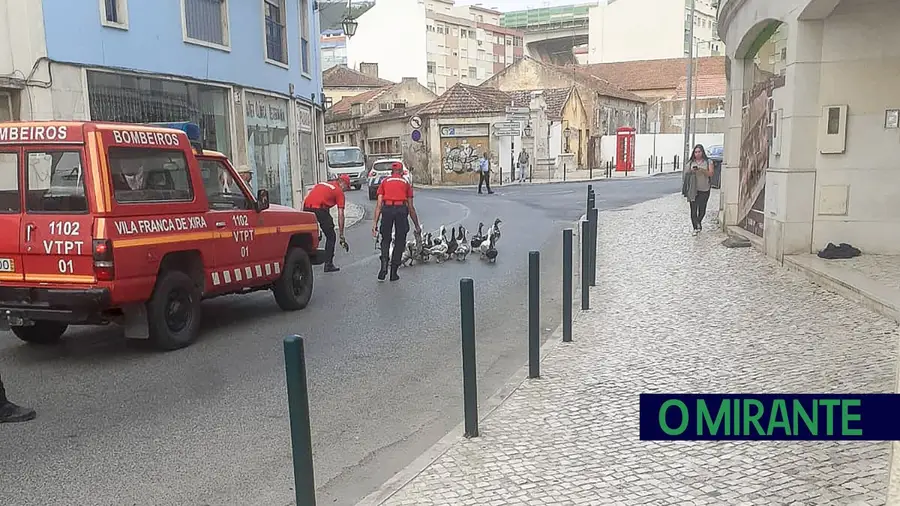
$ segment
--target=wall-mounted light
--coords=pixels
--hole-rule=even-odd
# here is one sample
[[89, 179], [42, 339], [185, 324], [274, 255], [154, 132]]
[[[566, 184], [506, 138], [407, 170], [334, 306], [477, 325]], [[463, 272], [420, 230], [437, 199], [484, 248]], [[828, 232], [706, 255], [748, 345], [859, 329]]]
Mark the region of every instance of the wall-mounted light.
[[524, 132], [523, 132], [525, 137], [532, 137], [533, 131], [533, 130], [530, 124], [527, 124], [524, 128]]

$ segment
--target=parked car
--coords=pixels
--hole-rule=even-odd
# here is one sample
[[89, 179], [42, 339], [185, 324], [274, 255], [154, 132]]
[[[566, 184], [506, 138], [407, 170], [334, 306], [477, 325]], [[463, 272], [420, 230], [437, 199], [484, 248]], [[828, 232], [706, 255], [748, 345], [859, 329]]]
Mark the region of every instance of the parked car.
[[349, 146], [343, 147], [327, 147], [325, 155], [328, 178], [332, 179], [336, 176], [346, 174], [350, 179], [350, 183], [353, 189], [359, 190], [366, 180], [365, 159], [361, 149], [357, 147]]
[[368, 195], [370, 200], [376, 200], [378, 187], [383, 180], [392, 174], [391, 164], [399, 162], [404, 165], [403, 172], [403, 177], [412, 185], [411, 175], [408, 167], [399, 159], [392, 159], [379, 159], [374, 162], [371, 169], [368, 174]]
[[721, 185], [721, 170], [724, 157], [724, 147], [721, 145], [716, 145], [714, 146], [710, 146], [707, 151], [707, 155], [714, 165], [714, 173], [711, 179], [711, 187], [714, 188], [719, 189]]

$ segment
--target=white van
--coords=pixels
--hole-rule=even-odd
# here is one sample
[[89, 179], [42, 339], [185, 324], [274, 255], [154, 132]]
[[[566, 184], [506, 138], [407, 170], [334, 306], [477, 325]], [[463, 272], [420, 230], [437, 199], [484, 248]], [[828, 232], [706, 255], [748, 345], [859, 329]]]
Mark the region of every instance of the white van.
[[365, 157], [361, 149], [357, 147], [347, 146], [340, 147], [326, 147], [325, 154], [327, 175], [330, 180], [338, 175], [345, 174], [350, 178], [351, 186], [358, 191], [366, 181], [366, 177], [367, 173], [365, 163]]

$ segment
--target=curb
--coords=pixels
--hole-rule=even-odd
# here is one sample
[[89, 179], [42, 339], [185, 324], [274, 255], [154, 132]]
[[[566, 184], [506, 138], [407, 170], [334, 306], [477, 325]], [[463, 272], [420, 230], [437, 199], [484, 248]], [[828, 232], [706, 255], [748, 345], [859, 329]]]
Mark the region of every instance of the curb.
[[[396, 494], [428, 468], [456, 444], [464, 440], [465, 423], [461, 422], [451, 431], [419, 456], [411, 463], [385, 482], [376, 490], [357, 502], [355, 506], [379, 506]], [[529, 367], [527, 361], [492, 395], [479, 405], [479, 424], [485, 422], [491, 415], [500, 406], [528, 380]], [[562, 342], [562, 324], [561, 322], [540, 349], [540, 361], [543, 362]], [[576, 294], [580, 293], [580, 283], [575, 283], [580, 277], [580, 269], [576, 269], [576, 261], [580, 260], [578, 252], [573, 244], [573, 307], [573, 323], [581, 312]], [[583, 214], [580, 219], [573, 223], [573, 240], [580, 235], [580, 222], [587, 216]]]
[[[596, 178], [592, 179], [586, 178], [577, 178], [564, 180], [541, 180], [524, 183], [514, 182], [507, 182], [501, 185], [492, 182], [492, 189], [496, 190], [512, 186], [548, 185], [549, 184], [586, 183], [597, 183], [609, 181], [625, 181], [641, 179], [652, 177], [653, 176], [644, 174], [637, 176], [619, 176], [608, 178]], [[476, 189], [478, 185], [433, 185], [415, 184], [413, 188], [420, 189], [438, 190], [471, 189]], [[672, 172], [667, 174], [673, 174], [678, 172]]]

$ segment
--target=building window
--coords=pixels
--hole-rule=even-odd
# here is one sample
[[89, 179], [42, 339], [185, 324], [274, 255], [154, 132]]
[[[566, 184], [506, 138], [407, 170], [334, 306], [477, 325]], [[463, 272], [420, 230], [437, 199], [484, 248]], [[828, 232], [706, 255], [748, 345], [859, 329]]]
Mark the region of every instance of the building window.
[[122, 29], [127, 29], [127, 0], [100, 0], [101, 22], [104, 26]]
[[381, 139], [371, 139], [367, 141], [367, 154], [372, 155], [383, 155], [400, 154], [399, 138], [383, 138]]
[[436, 63], [433, 61], [428, 61], [427, 64], [427, 73], [430, 74], [435, 74], [436, 72]]
[[288, 63], [286, 45], [286, 29], [284, 21], [284, 0], [264, 0], [265, 35], [266, 39], [266, 58], [269, 60], [286, 64]]
[[190, 42], [217, 47], [228, 47], [229, 43], [227, 7], [227, 0], [182, 0], [184, 21], [183, 26], [185, 39]]
[[477, 68], [475, 67], [469, 67], [468, 70], [468, 77], [471, 79], [476, 79], [477, 77]]
[[310, 47], [310, 24], [309, 7], [310, 5], [308, 0], [300, 0], [299, 7], [300, 11], [301, 65], [302, 72], [307, 75], [311, 74], [310, 66], [311, 62]]
[[463, 38], [467, 38], [467, 32], [469, 32], [465, 29], [461, 29], [460, 32], [460, 37]]

